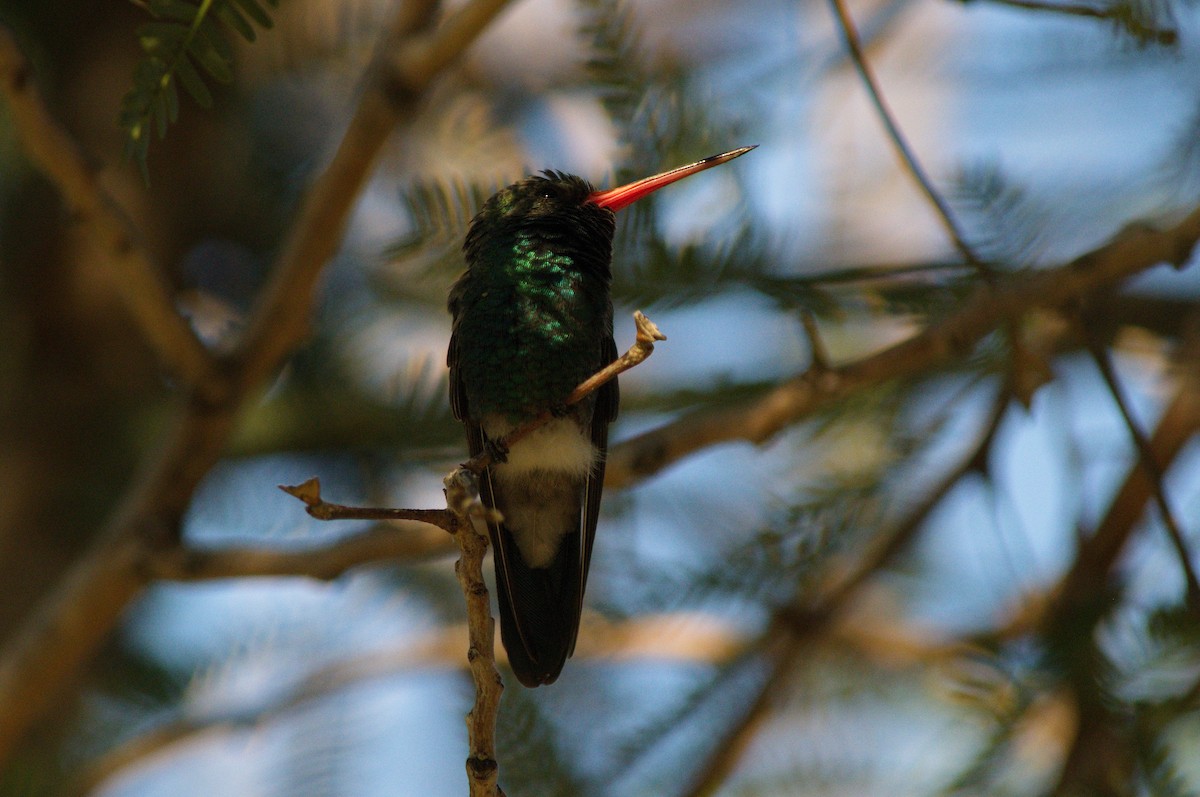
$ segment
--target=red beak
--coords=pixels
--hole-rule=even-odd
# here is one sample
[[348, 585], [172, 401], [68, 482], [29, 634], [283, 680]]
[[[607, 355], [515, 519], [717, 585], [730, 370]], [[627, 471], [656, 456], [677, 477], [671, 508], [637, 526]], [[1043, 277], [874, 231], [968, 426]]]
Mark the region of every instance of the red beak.
[[662, 187], [688, 176], [732, 160], [754, 149], [757, 145], [740, 148], [705, 158], [699, 161], [629, 183], [618, 187], [592, 193], [589, 198], [590, 202], [615, 212], [631, 204]]

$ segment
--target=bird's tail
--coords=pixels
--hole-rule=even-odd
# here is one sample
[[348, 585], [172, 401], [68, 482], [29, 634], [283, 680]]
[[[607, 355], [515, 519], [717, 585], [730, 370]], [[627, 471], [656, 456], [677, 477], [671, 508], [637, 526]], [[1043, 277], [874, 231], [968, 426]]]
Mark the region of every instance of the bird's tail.
[[583, 570], [578, 528], [565, 535], [554, 558], [546, 567], [530, 567], [520, 554], [511, 532], [502, 523], [491, 527], [496, 563], [497, 588], [502, 640], [512, 669], [521, 683], [529, 688], [554, 682], [573, 651], [580, 622]]

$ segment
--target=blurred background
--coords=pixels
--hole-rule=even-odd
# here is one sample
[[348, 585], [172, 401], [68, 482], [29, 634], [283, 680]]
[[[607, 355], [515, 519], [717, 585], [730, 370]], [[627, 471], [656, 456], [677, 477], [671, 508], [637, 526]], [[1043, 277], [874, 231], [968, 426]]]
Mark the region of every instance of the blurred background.
[[[1065, 317], [1043, 311], [1021, 326], [1047, 345], [1045, 385], [1015, 387], [1008, 339], [998, 334], [950, 366], [854, 396], [758, 445], [725, 442], [605, 496], [579, 650], [553, 687], [505, 691], [500, 733], [501, 783], [510, 795], [1158, 795], [1200, 793], [1200, 627], [1186, 603], [1181, 566], [1157, 512], [1142, 518], [1118, 570], [1054, 623], [1023, 624], [1028, 608], [1046, 603], [1137, 460], [1113, 396]], [[701, 409], [740, 405], [810, 365], [802, 313], [813, 314], [834, 363], [862, 358], [952, 313], [976, 283], [894, 150], [825, 4], [768, 0], [520, 0], [512, 5], [402, 123], [358, 206], [346, 241], [325, 274], [314, 337], [241, 420], [226, 456], [194, 497], [184, 530], [190, 546], [323, 546], [366, 525], [318, 523], [275, 487], [319, 475], [329, 501], [438, 508], [443, 475], [465, 456], [465, 439], [446, 402], [447, 289], [463, 266], [458, 249], [475, 207], [494, 190], [536, 169], [565, 169], [605, 187], [747, 143], [760, 148], [735, 163], [672, 187], [619, 218], [614, 281], [619, 350], [633, 343], [632, 310], [645, 310], [670, 338], [623, 380], [616, 444]], [[155, 585], [132, 608], [69, 702], [57, 707], [0, 777], [2, 795], [461, 795], [471, 693], [452, 545], [437, 535], [412, 559], [361, 567], [331, 583], [288, 577]], [[1171, 223], [1197, 203], [1200, 93], [1195, 8], [1169, 0], [1043, 6], [1021, 0], [855, 0], [848, 6], [896, 119], [977, 251], [1003, 273], [1061, 265], [1138, 221]], [[126, 157], [118, 113], [141, 54], [136, 30], [151, 17], [138, 3], [0, 1], [0, 20], [14, 31], [55, 114], [80, 142], [176, 291], [181, 309], [215, 349], [235, 338], [306, 186], [332, 153], [360, 93], [360, 75], [398, 4], [390, 0], [283, 0], [253, 45], [234, 35], [234, 78], [205, 110], [184, 95], [177, 124], [149, 146], [148, 183]], [[166, 424], [173, 391], [52, 186], [26, 163], [0, 108], [0, 639], [9, 638], [102, 526]], [[1150, 431], [1174, 391], [1200, 299], [1200, 271], [1158, 268], [1129, 284], [1089, 322], [1107, 345], [1138, 424]], [[1169, 464], [1166, 495], [1193, 548], [1200, 543], [1200, 456], [1190, 444]], [[909, 524], [903, 545], [827, 609], [830, 581]]]

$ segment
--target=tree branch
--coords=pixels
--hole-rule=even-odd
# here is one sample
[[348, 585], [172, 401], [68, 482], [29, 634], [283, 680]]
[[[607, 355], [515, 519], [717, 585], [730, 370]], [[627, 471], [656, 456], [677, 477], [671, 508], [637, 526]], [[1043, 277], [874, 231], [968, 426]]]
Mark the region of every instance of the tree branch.
[[77, 227], [88, 236], [96, 253], [106, 261], [113, 274], [113, 281], [141, 334], [166, 368], [190, 387], [213, 387], [219, 382], [215, 362], [178, 311], [166, 281], [139, 242], [127, 218], [99, 184], [95, 169], [88, 164], [78, 145], [49, 113], [34, 83], [32, 69], [9, 30], [0, 25], [0, 88], [8, 102], [12, 122], [28, 159], [54, 184], [71, 210]]
[[432, 0], [422, 0], [410, 9], [407, 3], [382, 41], [366, 76], [364, 94], [333, 158], [303, 200], [299, 218], [286, 240], [267, 286], [249, 320], [244, 338], [234, 357], [239, 364], [240, 383], [247, 387], [259, 384], [278, 369], [286, 356], [306, 339], [320, 273], [338, 249], [355, 203], [373, 169], [376, 158], [398, 121], [411, 115], [432, 79], [452, 63], [505, 7], [510, 0], [475, 0], [459, 6], [432, 35], [416, 33], [428, 23], [428, 11], [434, 7]]
[[146, 566], [150, 577], [157, 580], [198, 581], [251, 577], [304, 577], [327, 581], [337, 579], [355, 567], [389, 561], [415, 562], [445, 555], [455, 550], [447, 534], [432, 531], [428, 523], [413, 521], [397, 525], [384, 524], [340, 538], [328, 544], [297, 550], [283, 550], [257, 547], [209, 549], [172, 548], [152, 555]]
[[933, 184], [897, 122], [880, 89], [877, 80], [863, 51], [855, 25], [844, 5], [844, 0], [829, 0], [840, 34], [881, 121], [901, 161], [935, 211], [954, 246], [966, 262], [976, 269], [982, 277], [988, 278], [990, 269], [966, 241], [948, 205], [934, 188]]
[[1163, 470], [1152, 447], [1136, 421], [1122, 393], [1120, 384], [1107, 351], [1094, 337], [1084, 331], [1089, 350], [1119, 410], [1134, 445], [1138, 461], [1150, 482], [1152, 494], [1171, 542], [1175, 548], [1185, 580], [1187, 600], [1193, 611], [1200, 612], [1200, 585], [1195, 572], [1189, 547], [1168, 501], [1163, 480]]
[[495, 729], [504, 684], [495, 663], [494, 621], [490, 611], [490, 595], [483, 577], [483, 563], [488, 547], [488, 536], [476, 530], [473, 519], [485, 515], [489, 510], [480, 503], [477, 476], [463, 466], [445, 477], [447, 503], [455, 512], [459, 524], [454, 536], [461, 554], [455, 565], [455, 574], [466, 601], [469, 641], [467, 658], [475, 689], [475, 700], [466, 718], [469, 741], [469, 754], [465, 763], [471, 797], [504, 797], [498, 785], [499, 766], [496, 753]]
[[1200, 237], [1200, 207], [1177, 224], [1161, 231], [1145, 225], [1130, 225], [1107, 243], [1059, 268], [1015, 273], [994, 285], [982, 285], [963, 302], [960, 310], [910, 338], [867, 357], [837, 367], [811, 368], [760, 397], [718, 410], [699, 410], [611, 448], [606, 469], [606, 486], [618, 490], [656, 472], [696, 450], [727, 441], [766, 442], [784, 428], [845, 397], [895, 379], [916, 375], [969, 353], [986, 336], [1035, 307], [1064, 307], [1161, 263], [1185, 265]]
[[[1143, 515], [1146, 503], [1154, 496], [1154, 486], [1140, 458], [1130, 466], [1126, 477], [1113, 499], [1108, 511], [1092, 534], [1082, 541], [1073, 565], [1033, 617], [1018, 618], [1014, 631], [1035, 624], [1051, 628], [1077, 613], [1095, 593], [1096, 585], [1106, 583], [1121, 554]], [[1167, 469], [1200, 427], [1200, 341], [1193, 337], [1186, 345], [1182, 358], [1183, 366], [1173, 395], [1148, 442], [1154, 461], [1163, 469]]]

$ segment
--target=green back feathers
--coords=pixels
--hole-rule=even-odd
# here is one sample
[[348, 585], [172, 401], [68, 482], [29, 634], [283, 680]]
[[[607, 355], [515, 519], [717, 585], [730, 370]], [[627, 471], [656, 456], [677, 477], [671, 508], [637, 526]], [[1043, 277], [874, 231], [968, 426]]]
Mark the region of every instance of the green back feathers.
[[472, 223], [464, 247], [468, 270], [451, 291], [450, 308], [454, 318], [455, 357], [472, 417], [496, 412], [518, 420], [564, 399], [577, 384], [603, 365], [603, 345], [611, 335], [611, 304], [608, 297], [614, 214], [586, 201], [594, 188], [581, 178], [550, 171], [505, 188], [487, 201]]

